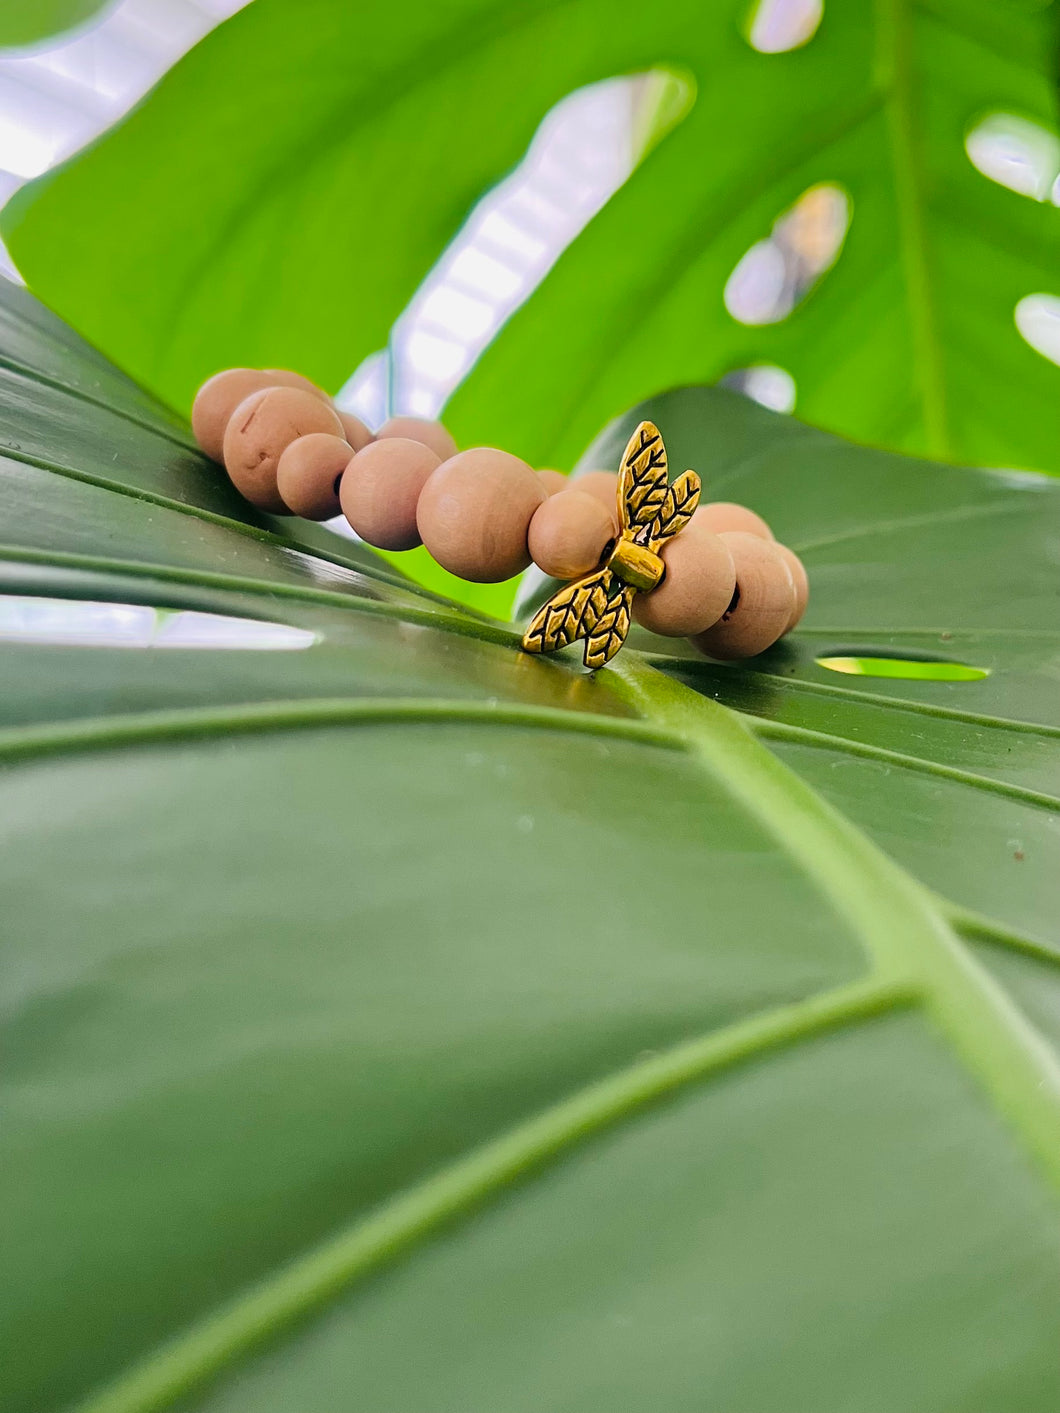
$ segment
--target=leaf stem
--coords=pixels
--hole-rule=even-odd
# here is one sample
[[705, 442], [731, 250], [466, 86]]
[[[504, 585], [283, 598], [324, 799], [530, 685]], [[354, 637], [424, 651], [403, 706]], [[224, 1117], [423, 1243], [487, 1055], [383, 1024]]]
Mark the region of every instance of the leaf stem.
[[653, 723], [682, 735], [706, 772], [774, 836], [860, 937], [881, 978], [913, 984], [923, 997], [928, 1012], [983, 1087], [1060, 1197], [1060, 1060], [959, 937], [933, 896], [763, 747], [735, 713], [668, 678], [630, 655], [617, 659], [608, 672], [616, 691]]
[[941, 346], [938, 332], [933, 282], [928, 260], [923, 188], [918, 169], [922, 160], [917, 138], [909, 0], [876, 0], [879, 81], [884, 92], [898, 216], [898, 227], [907, 294], [907, 309], [912, 332], [913, 356], [919, 387], [927, 450], [935, 459], [952, 460]]

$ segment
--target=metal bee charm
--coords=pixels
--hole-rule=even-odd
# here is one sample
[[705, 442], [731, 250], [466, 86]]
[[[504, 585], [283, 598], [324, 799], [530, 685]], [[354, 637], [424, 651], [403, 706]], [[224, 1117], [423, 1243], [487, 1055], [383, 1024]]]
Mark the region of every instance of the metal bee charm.
[[603, 566], [560, 589], [534, 616], [521, 641], [527, 652], [551, 652], [584, 637], [584, 664], [591, 669], [601, 668], [616, 654], [628, 635], [634, 593], [650, 591], [661, 581], [665, 567], [658, 550], [687, 524], [697, 507], [701, 489], [700, 477], [689, 469], [669, 485], [667, 455], [661, 434], [655, 424], [643, 420], [628, 442], [620, 466], [617, 491], [620, 532]]

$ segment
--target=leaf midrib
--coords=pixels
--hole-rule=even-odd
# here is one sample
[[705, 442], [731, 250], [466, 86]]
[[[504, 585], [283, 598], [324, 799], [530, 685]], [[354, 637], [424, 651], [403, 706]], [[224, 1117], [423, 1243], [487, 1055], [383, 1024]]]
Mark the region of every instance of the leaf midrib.
[[917, 154], [914, 85], [912, 70], [911, 0], [876, 0], [877, 59], [884, 91], [902, 260], [905, 271], [905, 292], [924, 423], [926, 446], [938, 460], [952, 460], [953, 450], [949, 433], [943, 360], [925, 232], [925, 204]]

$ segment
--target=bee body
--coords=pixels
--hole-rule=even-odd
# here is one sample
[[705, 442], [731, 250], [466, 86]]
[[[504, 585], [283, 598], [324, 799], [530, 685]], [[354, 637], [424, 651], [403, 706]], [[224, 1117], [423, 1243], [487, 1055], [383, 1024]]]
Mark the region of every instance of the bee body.
[[626, 446], [620, 466], [618, 485], [618, 510], [621, 529], [605, 565], [563, 587], [535, 614], [524, 635], [521, 646], [529, 652], [551, 652], [580, 638], [585, 638], [584, 662], [591, 670], [605, 665], [622, 645], [629, 630], [634, 593], [651, 591], [662, 579], [666, 568], [658, 550], [688, 523], [698, 504], [701, 486], [697, 474], [689, 470], [668, 484], [667, 456], [661, 435], [654, 423], [641, 421]]

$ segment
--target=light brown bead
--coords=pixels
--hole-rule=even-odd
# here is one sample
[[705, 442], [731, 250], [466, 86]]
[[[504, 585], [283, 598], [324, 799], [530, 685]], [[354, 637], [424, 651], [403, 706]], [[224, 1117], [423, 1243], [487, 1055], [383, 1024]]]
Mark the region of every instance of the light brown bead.
[[351, 413], [336, 408], [338, 416], [343, 427], [345, 438], [354, 451], [360, 451], [373, 440], [373, 434], [363, 421]]
[[617, 473], [604, 470], [593, 470], [572, 478], [569, 482], [571, 487], [592, 495], [600, 501], [608, 510], [617, 530], [618, 522], [617, 491], [618, 483]]
[[443, 462], [432, 474], [421, 492], [417, 515], [419, 532], [426, 547], [437, 562], [454, 574], [473, 582], [501, 582], [529, 565], [528, 532], [533, 514], [547, 498], [537, 474], [527, 464], [511, 454], [493, 448], [478, 448], [460, 453]]
[[417, 506], [422, 489], [430, 476], [441, 464], [437, 455], [423, 443], [395, 437], [371, 442], [354, 456], [341, 480], [339, 494], [342, 510], [351, 526], [362, 539], [375, 547], [390, 550], [409, 550], [419, 545], [421, 540], [417, 525]]
[[792, 576], [795, 592], [795, 606], [791, 617], [784, 631], [789, 633], [801, 620], [807, 607], [809, 595], [809, 585], [806, 570], [798, 556], [788, 547], [778, 543], [777, 547], [788, 566]]
[[302, 388], [323, 399], [327, 396], [300, 375], [283, 370], [260, 370], [244, 368], [232, 368], [213, 375], [198, 390], [193, 405], [191, 419], [194, 436], [206, 455], [217, 461], [222, 461], [224, 435], [229, 420], [236, 407], [252, 393], [270, 387], [282, 386]]
[[289, 370], [272, 368], [262, 370], [270, 379], [270, 386], [286, 386], [297, 387], [310, 392], [321, 400], [330, 404], [331, 400], [328, 394], [321, 388], [303, 375]]
[[608, 543], [613, 541], [615, 531], [612, 519], [598, 499], [572, 487], [549, 497], [535, 512], [529, 526], [528, 545], [532, 559], [545, 573], [564, 580], [577, 578], [596, 568]]
[[720, 536], [732, 554], [736, 575], [736, 591], [733, 604], [714, 626], [693, 637], [692, 642], [707, 655], [722, 661], [751, 657], [766, 650], [784, 633], [795, 606], [795, 588], [790, 569], [775, 542], [744, 532], [723, 532]]
[[558, 471], [550, 469], [542, 469], [537, 472], [547, 495], [554, 495], [570, 487], [572, 483], [568, 477]]
[[456, 455], [458, 449], [455, 441], [443, 424], [437, 421], [407, 416], [396, 416], [389, 419], [376, 433], [376, 439], [403, 438], [419, 442], [433, 450], [442, 462]]
[[769, 540], [774, 540], [773, 532], [765, 521], [752, 510], [736, 503], [728, 502], [701, 503], [694, 516], [708, 529], [717, 534], [732, 532], [748, 533]]
[[342, 426], [331, 404], [304, 389], [274, 386], [251, 394], [238, 405], [229, 421], [224, 438], [224, 464], [234, 485], [256, 507], [274, 513], [286, 513], [287, 507], [277, 491], [277, 466], [283, 451], [296, 439], [314, 432], [323, 432], [341, 438]]
[[683, 637], [702, 632], [716, 623], [729, 606], [735, 589], [736, 571], [730, 549], [722, 539], [697, 523], [693, 521], [662, 547], [661, 556], [666, 567], [664, 578], [654, 590], [634, 596], [632, 612], [637, 622], [650, 631], [667, 636]]
[[290, 443], [279, 458], [276, 475], [278, 495], [292, 513], [313, 520], [329, 519], [340, 512], [337, 484], [353, 455], [350, 445], [342, 438], [326, 433], [311, 433]]

